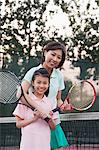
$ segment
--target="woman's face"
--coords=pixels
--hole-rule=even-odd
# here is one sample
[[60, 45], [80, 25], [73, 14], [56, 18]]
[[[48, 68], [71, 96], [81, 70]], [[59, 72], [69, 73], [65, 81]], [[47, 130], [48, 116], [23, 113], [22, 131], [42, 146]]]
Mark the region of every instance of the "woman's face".
[[61, 62], [62, 56], [62, 50], [58, 49], [56, 50], [49, 50], [47, 53], [47, 50], [44, 54], [45, 58], [44, 64], [45, 63], [47, 67], [52, 68], [52, 69], [58, 67], [59, 63]]

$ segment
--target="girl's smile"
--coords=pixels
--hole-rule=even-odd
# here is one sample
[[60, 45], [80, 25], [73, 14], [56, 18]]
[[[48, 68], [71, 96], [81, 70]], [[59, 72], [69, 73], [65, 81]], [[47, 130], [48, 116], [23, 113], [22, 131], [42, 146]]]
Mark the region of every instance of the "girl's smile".
[[44, 77], [40, 75], [38, 75], [37, 77], [36, 75], [34, 82], [33, 80], [32, 84], [34, 88], [34, 92], [33, 90], [34, 95], [36, 95], [38, 97], [42, 98], [45, 92], [48, 88], [49, 84], [49, 79], [46, 77]]

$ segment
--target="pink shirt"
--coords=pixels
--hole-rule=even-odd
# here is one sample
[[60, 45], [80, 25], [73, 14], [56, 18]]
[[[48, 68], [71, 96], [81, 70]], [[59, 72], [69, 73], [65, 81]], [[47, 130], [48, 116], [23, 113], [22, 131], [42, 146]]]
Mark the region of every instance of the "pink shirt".
[[[41, 119], [41, 118], [36, 121], [26, 126], [21, 128], [22, 134], [20, 146], [20, 150], [50, 150], [50, 129], [48, 123], [43, 120], [44, 119]], [[32, 110], [28, 107], [23, 105], [18, 104], [16, 108], [13, 113], [15, 116], [19, 116], [20, 118], [25, 119], [33, 118], [34, 114]], [[33, 94], [31, 92], [30, 96], [32, 99], [36, 101], [38, 105], [42, 107], [44, 110], [49, 112], [51, 110], [51, 106], [50, 101], [45, 95], [42, 99], [43, 100], [37, 100], [37, 97]]]

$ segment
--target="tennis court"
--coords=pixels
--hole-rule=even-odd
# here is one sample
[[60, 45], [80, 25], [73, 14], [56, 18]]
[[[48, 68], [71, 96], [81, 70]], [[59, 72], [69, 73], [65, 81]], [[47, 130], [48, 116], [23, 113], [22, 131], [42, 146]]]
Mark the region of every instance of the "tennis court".
[[[86, 113], [77, 113], [61, 114], [62, 127], [63, 127], [65, 133], [70, 145], [66, 150], [99, 150], [99, 112], [90, 112]], [[18, 130], [15, 125], [15, 118], [13, 117], [2, 117], [4, 118], [0, 118], [0, 150], [19, 150], [20, 137], [21, 133], [19, 128]]]
[[[66, 150], [99, 150], [99, 147], [95, 147], [97, 148], [94, 147], [94, 148], [89, 146], [84, 147], [86, 146], [78, 146], [80, 147], [72, 146], [68, 146], [70, 147], [63, 149]], [[19, 147], [1, 147], [0, 150], [19, 150]]]

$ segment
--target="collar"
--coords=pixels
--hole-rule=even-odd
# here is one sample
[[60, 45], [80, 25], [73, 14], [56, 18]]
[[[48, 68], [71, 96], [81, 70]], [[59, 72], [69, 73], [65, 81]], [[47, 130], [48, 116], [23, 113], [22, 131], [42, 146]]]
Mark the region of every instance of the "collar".
[[[51, 78], [55, 78], [56, 76], [56, 70], [58, 69], [54, 68], [53, 69], [53, 70], [51, 74]], [[41, 63], [39, 66], [39, 68], [42, 68], [43, 67]]]
[[39, 98], [37, 97], [32, 93], [33, 97], [33, 99], [34, 99], [39, 102], [40, 102], [44, 101], [46, 96], [44, 95], [45, 96], [41, 99], [43, 100], [38, 101], [37, 99]]

